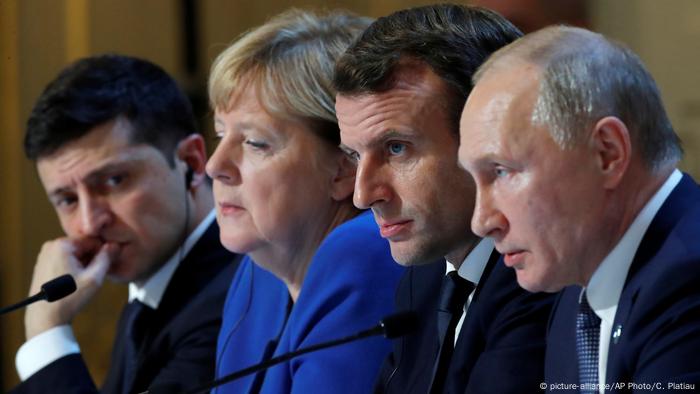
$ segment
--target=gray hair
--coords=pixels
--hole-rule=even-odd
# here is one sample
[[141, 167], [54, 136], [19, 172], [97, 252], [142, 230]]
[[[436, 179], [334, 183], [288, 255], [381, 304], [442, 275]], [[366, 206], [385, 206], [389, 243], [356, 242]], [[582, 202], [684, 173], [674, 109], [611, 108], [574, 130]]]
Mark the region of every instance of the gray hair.
[[610, 41], [603, 36], [584, 29], [565, 26], [552, 26], [529, 35], [495, 53], [474, 76], [474, 84], [490, 69], [504, 66], [515, 59], [536, 65], [541, 69], [541, 76], [538, 97], [534, 105], [531, 121], [537, 125], [547, 125], [554, 140], [565, 150], [577, 145], [598, 120], [607, 116], [617, 117], [628, 127], [634, 150], [638, 149], [643, 162], [651, 170], [658, 169], [669, 163], [680, 160], [682, 152], [680, 141], [673, 129], [663, 106], [660, 94], [654, 80], [638, 57], [629, 49], [621, 44]]

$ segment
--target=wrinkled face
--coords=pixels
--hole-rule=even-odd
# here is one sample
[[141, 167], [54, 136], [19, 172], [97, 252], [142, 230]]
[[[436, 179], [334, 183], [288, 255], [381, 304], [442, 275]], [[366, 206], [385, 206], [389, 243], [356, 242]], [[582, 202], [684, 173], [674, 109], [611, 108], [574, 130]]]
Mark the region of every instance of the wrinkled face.
[[463, 112], [460, 126], [462, 143], [459, 150], [459, 163], [473, 175], [477, 186], [477, 196], [472, 225], [473, 231], [479, 235], [494, 237], [497, 249], [504, 255], [506, 265], [515, 269], [519, 284], [529, 291], [557, 291], [567, 285], [582, 282], [582, 268], [585, 262], [601, 242], [600, 226], [604, 192], [601, 179], [595, 173], [595, 158], [588, 143], [563, 151], [551, 137], [547, 127], [532, 124], [531, 117], [539, 86], [539, 74], [531, 67], [512, 67], [506, 71], [498, 70], [486, 75], [473, 90]]
[[66, 144], [49, 156], [40, 158], [37, 162], [39, 176], [67, 236], [72, 238], [93, 237], [103, 242], [113, 242], [119, 245], [119, 253], [108, 272], [109, 278], [120, 282], [141, 281], [146, 279], [175, 253], [186, 232], [185, 204], [186, 194], [184, 183], [180, 172], [170, 166], [163, 154], [153, 146], [142, 144], [134, 145], [130, 143], [131, 126], [127, 120], [118, 119], [98, 126], [82, 137]]
[[426, 66], [415, 65], [400, 73], [395, 88], [378, 94], [355, 96], [338, 95], [336, 109], [341, 131], [342, 148], [358, 162], [353, 203], [360, 208], [371, 208], [384, 238], [388, 239], [394, 259], [404, 265], [427, 263], [437, 258], [454, 254], [462, 257], [473, 237], [468, 227], [473, 208], [474, 188], [470, 177], [457, 163], [458, 140], [454, 126], [450, 124], [445, 99], [449, 95], [445, 83]]
[[342, 152], [317, 136], [305, 124], [272, 116], [260, 105], [255, 89], [249, 87], [237, 95], [229, 112], [216, 109], [215, 114], [215, 129], [220, 141], [207, 166], [207, 172], [214, 180], [213, 187], [216, 204], [217, 219], [220, 226], [222, 243], [227, 249], [240, 253], [248, 253], [261, 265], [271, 264], [269, 257], [293, 254], [295, 250], [304, 249], [310, 241], [318, 239], [317, 233], [326, 231], [321, 223], [329, 217], [333, 202], [331, 187], [334, 174], [334, 163], [343, 156]]

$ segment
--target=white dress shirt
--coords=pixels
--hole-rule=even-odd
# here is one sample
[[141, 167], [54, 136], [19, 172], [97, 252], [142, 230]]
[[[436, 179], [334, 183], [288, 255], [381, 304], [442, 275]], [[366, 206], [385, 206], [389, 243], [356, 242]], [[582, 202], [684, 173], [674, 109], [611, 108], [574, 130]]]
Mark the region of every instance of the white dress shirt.
[[[455, 346], [470, 304], [482, 275], [485, 268], [494, 249], [494, 240], [488, 237], [482, 239], [470, 253], [466, 257], [459, 268], [458, 275], [462, 278], [471, 282], [475, 285], [474, 289], [469, 295], [465, 303], [462, 315], [455, 329], [454, 342]], [[446, 260], [446, 274], [456, 270], [454, 265]]]
[[[32, 338], [23, 344], [17, 352], [15, 361], [18, 374], [22, 382], [40, 370], [56, 360], [70, 354], [79, 353], [80, 349], [70, 325], [62, 325], [50, 329]], [[129, 301], [136, 299], [153, 309], [157, 309], [167, 286], [181, 261], [188, 253], [215, 219], [215, 212], [213, 209], [187, 238], [185, 242], [163, 266], [144, 283], [129, 283]]]
[[683, 177], [680, 171], [676, 169], [643, 208], [632, 223], [618, 243], [604, 259], [592, 276], [587, 286], [581, 292], [586, 291], [587, 298], [592, 309], [601, 320], [600, 331], [598, 363], [599, 388], [600, 394], [604, 393], [608, 353], [616, 311], [628, 272], [640, 243], [651, 222], [662, 205]]

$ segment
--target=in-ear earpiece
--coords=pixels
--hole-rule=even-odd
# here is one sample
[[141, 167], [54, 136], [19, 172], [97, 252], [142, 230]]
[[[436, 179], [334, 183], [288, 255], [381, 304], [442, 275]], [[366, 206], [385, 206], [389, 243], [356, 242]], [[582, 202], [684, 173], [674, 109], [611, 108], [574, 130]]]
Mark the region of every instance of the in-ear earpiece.
[[194, 174], [194, 171], [188, 164], [187, 169], [187, 170], [185, 174], [185, 188], [189, 190], [191, 182], [192, 182]]

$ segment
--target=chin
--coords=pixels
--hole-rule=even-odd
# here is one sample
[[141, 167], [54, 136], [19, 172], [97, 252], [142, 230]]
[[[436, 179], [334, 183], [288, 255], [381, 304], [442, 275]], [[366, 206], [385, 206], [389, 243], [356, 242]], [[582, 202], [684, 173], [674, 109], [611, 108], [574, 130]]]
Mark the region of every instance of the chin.
[[134, 281], [136, 279], [132, 276], [134, 275], [129, 275], [125, 273], [121, 272], [115, 272], [109, 271], [106, 276], [106, 279], [113, 283], [122, 284], [127, 284]]
[[392, 258], [399, 264], [407, 267], [409, 266], [422, 265], [434, 262], [443, 256], [434, 256], [415, 249], [401, 248], [397, 245], [390, 243]]
[[227, 236], [222, 232], [220, 236], [220, 241], [223, 246], [229, 251], [235, 253], [241, 254], [245, 254], [255, 249], [256, 240], [246, 239], [248, 238], [237, 236]]
[[553, 280], [549, 280], [542, 276], [533, 275], [525, 270], [523, 269], [517, 269], [516, 272], [518, 284], [527, 291], [534, 293], [541, 292], [554, 293], [559, 291], [564, 287], [557, 285]]

